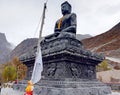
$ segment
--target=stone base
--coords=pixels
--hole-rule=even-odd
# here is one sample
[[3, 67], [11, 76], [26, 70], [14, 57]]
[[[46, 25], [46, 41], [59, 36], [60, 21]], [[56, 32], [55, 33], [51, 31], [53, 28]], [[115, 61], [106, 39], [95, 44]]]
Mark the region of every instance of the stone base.
[[38, 83], [36, 85], [34, 90], [37, 95], [107, 95], [111, 93], [111, 88], [109, 87], [97, 80], [93, 80], [79, 79], [75, 80], [77, 79], [73, 80], [75, 79], [65, 79], [61, 80], [53, 79], [55, 80], [51, 79], [53, 80], [46, 79], [48, 80], [42, 80]]
[[[43, 65], [43, 69], [44, 68], [42, 73], [43, 79], [42, 79], [36, 84], [35, 85], [34, 93], [35, 93], [38, 95], [106, 95], [111, 93], [111, 91], [110, 87], [109, 87], [104, 84], [100, 82], [96, 79], [96, 66], [101, 62], [104, 60], [104, 56], [96, 54], [84, 49], [83, 44], [78, 40], [73, 38], [67, 37], [60, 37], [62, 38], [57, 38], [47, 42], [41, 43]], [[27, 71], [31, 73], [32, 69], [31, 71], [31, 66], [33, 66], [33, 60], [31, 57], [28, 62], [27, 59], [22, 61], [23, 62], [30, 68], [30, 69]], [[25, 89], [24, 85], [27, 85], [25, 84], [19, 87], [20, 90], [25, 90]], [[29, 78], [31, 77], [29, 73], [27, 77]], [[31, 65], [27, 64], [30, 63]], [[38, 75], [39, 77], [39, 72]], [[22, 84], [25, 82], [21, 83]]]

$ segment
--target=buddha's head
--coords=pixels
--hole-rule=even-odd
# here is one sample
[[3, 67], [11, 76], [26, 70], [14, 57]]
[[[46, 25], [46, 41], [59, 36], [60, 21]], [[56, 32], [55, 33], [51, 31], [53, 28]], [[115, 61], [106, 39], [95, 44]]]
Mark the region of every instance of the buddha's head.
[[66, 0], [65, 2], [61, 4], [61, 10], [63, 15], [70, 14], [71, 12], [71, 6]]

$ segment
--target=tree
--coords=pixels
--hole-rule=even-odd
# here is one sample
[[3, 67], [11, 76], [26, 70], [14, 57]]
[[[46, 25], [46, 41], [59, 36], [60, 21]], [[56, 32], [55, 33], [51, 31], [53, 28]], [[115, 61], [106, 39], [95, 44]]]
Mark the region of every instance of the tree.
[[96, 68], [97, 68], [97, 71], [104, 71], [111, 70], [111, 69], [108, 65], [108, 61], [107, 60], [103, 60]]
[[27, 66], [22, 63], [19, 59], [20, 58], [14, 57], [12, 60], [12, 65], [16, 67], [17, 77], [18, 80], [21, 80], [25, 78], [27, 70]]
[[15, 80], [17, 75], [15, 67], [11, 66], [6, 66], [3, 71], [2, 76], [3, 81], [6, 82]]
[[2, 76], [0, 72], [0, 84], [2, 81]]
[[4, 65], [2, 64], [0, 64], [0, 82], [2, 82], [2, 73]]
[[[17, 80], [21, 80], [25, 78], [26, 76], [27, 66], [22, 63], [19, 59], [20, 58], [14, 57], [11, 61], [4, 64], [3, 70], [2, 73], [3, 71], [2, 75], [4, 82], [16, 80], [17, 78]], [[13, 76], [10, 74], [13, 73]]]

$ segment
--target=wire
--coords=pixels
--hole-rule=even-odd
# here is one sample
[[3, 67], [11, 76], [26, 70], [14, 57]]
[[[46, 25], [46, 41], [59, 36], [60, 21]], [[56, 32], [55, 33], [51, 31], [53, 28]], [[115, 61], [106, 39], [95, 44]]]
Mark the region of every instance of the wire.
[[[38, 31], [39, 27], [41, 23], [42, 18], [42, 14], [39, 21], [39, 22], [36, 29], [33, 37], [35, 37], [35, 36]], [[45, 4], [46, 3], [47, 6], [48, 0], [46, 0]]]
[[42, 14], [40, 18], [37, 26], [33, 37], [34, 38], [36, 34], [37, 33], [40, 26], [41, 21], [42, 17]]

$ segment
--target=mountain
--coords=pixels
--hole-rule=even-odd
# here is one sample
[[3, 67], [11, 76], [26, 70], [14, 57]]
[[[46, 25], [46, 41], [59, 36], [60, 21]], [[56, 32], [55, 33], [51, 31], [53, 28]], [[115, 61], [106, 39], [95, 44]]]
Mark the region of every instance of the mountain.
[[89, 38], [82, 40], [83, 43], [86, 49], [88, 49], [94, 52], [100, 52], [105, 54], [109, 59], [112, 58], [116, 58], [116, 60], [120, 59], [120, 23], [119, 23], [116, 25], [108, 31], [102, 34], [98, 35], [94, 37]]
[[17, 47], [16, 45], [15, 49], [10, 53], [10, 58], [12, 59], [14, 57], [19, 57], [24, 54], [28, 52], [32, 52], [31, 51], [35, 49], [33, 48], [36, 48], [38, 41], [38, 39], [36, 38], [31, 38], [23, 40]]
[[0, 33], [0, 63], [3, 63], [7, 61], [10, 53], [12, 51], [12, 47], [13, 47], [11, 43], [8, 42], [4, 33]]
[[88, 34], [82, 35], [83, 34], [78, 34], [77, 33], [76, 38], [81, 41], [82, 40], [87, 38], [91, 38], [92, 36]]

